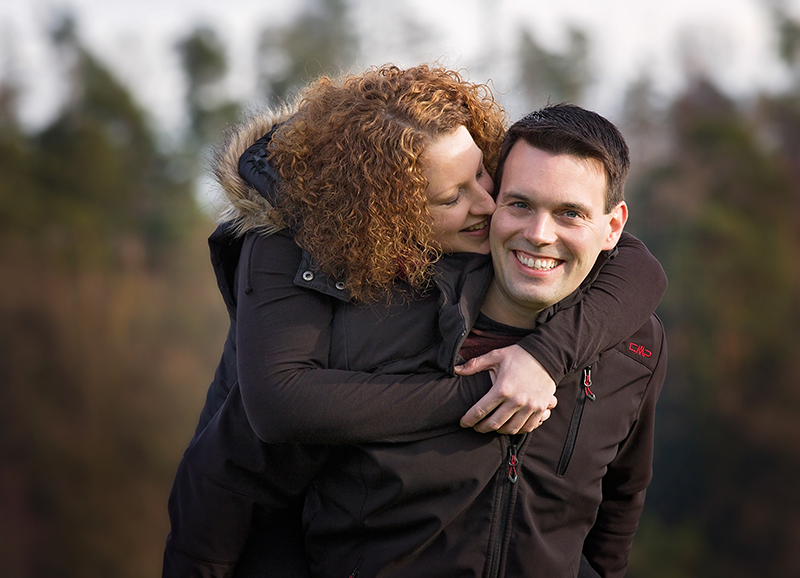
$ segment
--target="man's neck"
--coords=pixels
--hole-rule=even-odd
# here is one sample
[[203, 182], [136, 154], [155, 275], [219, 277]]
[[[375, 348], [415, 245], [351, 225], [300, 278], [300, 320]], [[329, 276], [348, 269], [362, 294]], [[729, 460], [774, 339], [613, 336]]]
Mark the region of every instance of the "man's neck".
[[513, 327], [492, 320], [482, 313], [476, 320], [467, 337], [463, 342], [459, 351], [460, 355], [466, 360], [474, 358], [493, 350], [507, 347], [516, 343], [530, 332], [530, 329]]
[[536, 320], [541, 310], [535, 310], [522, 307], [517, 303], [508, 298], [508, 296], [500, 290], [494, 280], [489, 288], [481, 308], [481, 312], [490, 319], [497, 322], [514, 327], [526, 329], [533, 329], [536, 325]]

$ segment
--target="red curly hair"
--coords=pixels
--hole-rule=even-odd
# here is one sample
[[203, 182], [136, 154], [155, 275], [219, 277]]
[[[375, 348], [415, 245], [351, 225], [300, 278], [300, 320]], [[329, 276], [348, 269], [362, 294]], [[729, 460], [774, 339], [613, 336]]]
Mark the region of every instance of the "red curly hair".
[[360, 301], [374, 300], [391, 289], [399, 274], [414, 288], [424, 288], [432, 280], [432, 265], [442, 252], [433, 239], [432, 220], [427, 208], [426, 192], [428, 185], [421, 160], [428, 144], [464, 125], [484, 155], [485, 168], [493, 175], [506, 125], [506, 116], [487, 85], [466, 82], [457, 71], [423, 65], [403, 70], [393, 65], [369, 68], [365, 73], [336, 78], [322, 77], [302, 91], [298, 112], [276, 131], [270, 146], [270, 161], [282, 177], [279, 199], [271, 217], [295, 230], [297, 243], [314, 256], [322, 272], [345, 280], [352, 297]]

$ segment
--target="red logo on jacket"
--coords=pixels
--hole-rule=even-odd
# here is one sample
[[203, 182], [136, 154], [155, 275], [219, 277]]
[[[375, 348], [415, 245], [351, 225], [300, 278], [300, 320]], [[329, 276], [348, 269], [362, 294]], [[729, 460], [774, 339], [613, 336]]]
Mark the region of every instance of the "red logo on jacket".
[[641, 356], [646, 358], [651, 357], [652, 353], [651, 351], [646, 349], [644, 346], [635, 344], [632, 341], [629, 345], [629, 350]]

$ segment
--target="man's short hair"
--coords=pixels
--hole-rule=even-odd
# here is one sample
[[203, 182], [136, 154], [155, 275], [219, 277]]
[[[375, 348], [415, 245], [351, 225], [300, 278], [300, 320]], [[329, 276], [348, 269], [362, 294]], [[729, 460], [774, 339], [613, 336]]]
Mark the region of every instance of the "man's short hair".
[[596, 113], [568, 103], [562, 103], [547, 106], [531, 113], [516, 122], [509, 128], [501, 149], [495, 179], [498, 191], [501, 181], [505, 162], [510, 151], [514, 144], [521, 139], [533, 147], [555, 155], [567, 154], [582, 158], [596, 159], [603, 164], [606, 173], [607, 181], [604, 210], [607, 213], [624, 200], [624, 185], [630, 165], [629, 149], [622, 135], [613, 123]]

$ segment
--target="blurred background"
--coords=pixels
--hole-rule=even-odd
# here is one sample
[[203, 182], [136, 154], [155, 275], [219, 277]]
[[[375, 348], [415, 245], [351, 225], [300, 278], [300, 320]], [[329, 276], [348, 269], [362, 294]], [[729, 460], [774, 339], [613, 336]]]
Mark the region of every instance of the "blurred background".
[[280, 1], [76, 0], [69, 2], [0, 0], [0, 396], [0, 553], [6, 577], [158, 577], [167, 528], [166, 501], [177, 464], [194, 428], [228, 328], [205, 246], [217, 211], [216, 192], [206, 170], [207, 149], [242, 112], [274, 102], [321, 73], [391, 62], [405, 66], [431, 61], [467, 71], [471, 81], [490, 82], [513, 120], [544, 103], [568, 100], [598, 111], [619, 125], [632, 147], [634, 167], [627, 190], [632, 215], [628, 228], [647, 243], [667, 271], [671, 283], [658, 311], [667, 325], [671, 369], [660, 405], [655, 473], [628, 574], [632, 578], [796, 578], [800, 573], [800, 393], [794, 356], [800, 352], [800, 1], [758, 0], [591, 1], [413, 0], [332, 0]]

